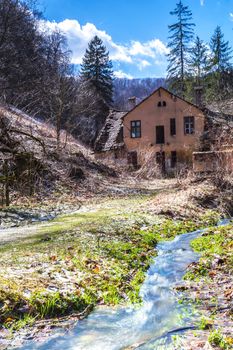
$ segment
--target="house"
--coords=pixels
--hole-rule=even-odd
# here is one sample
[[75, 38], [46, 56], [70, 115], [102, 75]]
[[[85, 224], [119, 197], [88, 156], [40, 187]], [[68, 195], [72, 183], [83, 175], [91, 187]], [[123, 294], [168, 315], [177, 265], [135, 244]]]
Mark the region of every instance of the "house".
[[[111, 112], [96, 142], [95, 149], [97, 158], [107, 158], [112, 161], [116, 158], [126, 164], [127, 163], [132, 165], [136, 168], [142, 165], [146, 160], [148, 154], [153, 155], [155, 163], [159, 164], [163, 170], [167, 170], [175, 168], [180, 164], [192, 162], [192, 152], [199, 150], [200, 138], [204, 131], [205, 121], [205, 116], [202, 110], [195, 105], [175, 95], [164, 88], [160, 87], [134, 107], [129, 112]], [[131, 105], [133, 100], [131, 99]]]
[[192, 161], [192, 155], [193, 151], [197, 150], [199, 146], [199, 140], [204, 130], [205, 117], [201, 109], [183, 99], [176, 96], [164, 88], [160, 87], [125, 115], [123, 119], [123, 126], [124, 144], [128, 153], [128, 157], [135, 166], [142, 165], [148, 152], [154, 151], [156, 162], [160, 164], [163, 169], [174, 168], [178, 163], [186, 163]]

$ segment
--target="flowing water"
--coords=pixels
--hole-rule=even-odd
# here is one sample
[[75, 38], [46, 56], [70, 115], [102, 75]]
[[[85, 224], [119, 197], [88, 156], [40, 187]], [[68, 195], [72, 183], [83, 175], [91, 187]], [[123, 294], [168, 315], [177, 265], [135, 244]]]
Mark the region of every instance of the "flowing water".
[[136, 349], [144, 350], [155, 349], [170, 349], [171, 343], [171, 335], [182, 329], [192, 328], [195, 319], [195, 315], [190, 306], [179, 303], [177, 294], [174, 290], [175, 285], [180, 284], [187, 267], [190, 263], [198, 259], [198, 255], [191, 250], [190, 241], [199, 235], [200, 231], [177, 236], [173, 241], [159, 243], [157, 247], [158, 255], [154, 260], [148, 271], [140, 292], [143, 302], [141, 306], [137, 307], [120, 307], [116, 308], [108, 307], [98, 307], [85, 319], [78, 322], [76, 326], [71, 332], [61, 335], [55, 335], [42, 344], [33, 342], [22, 347], [21, 350], [32, 350], [36, 349], [45, 350], [111, 350]]

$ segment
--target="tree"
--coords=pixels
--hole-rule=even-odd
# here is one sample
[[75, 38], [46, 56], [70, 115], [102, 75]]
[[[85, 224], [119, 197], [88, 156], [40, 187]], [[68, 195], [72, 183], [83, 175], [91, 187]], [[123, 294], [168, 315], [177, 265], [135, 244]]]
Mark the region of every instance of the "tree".
[[232, 50], [230, 46], [229, 47], [229, 42], [224, 40], [224, 34], [223, 34], [220, 26], [217, 26], [213, 35], [211, 38], [210, 44], [211, 54], [208, 63], [208, 78], [209, 92], [208, 90], [209, 99], [224, 99], [232, 90], [232, 66], [231, 62], [232, 56]]
[[83, 80], [88, 81], [100, 96], [105, 104], [109, 106], [112, 102], [113, 90], [113, 76], [112, 63], [109, 59], [109, 54], [103, 44], [103, 41], [96, 35], [89, 43], [83, 59], [83, 62], [81, 66], [81, 75], [80, 75]]
[[188, 73], [189, 64], [190, 44], [193, 38], [194, 34], [193, 28], [195, 24], [191, 22], [192, 18], [192, 13], [189, 9], [188, 6], [184, 6], [181, 0], [176, 4], [175, 10], [170, 12], [170, 14], [177, 17], [177, 22], [173, 24], [168, 26], [170, 35], [169, 40], [168, 46], [170, 50], [168, 57], [168, 62], [169, 62], [167, 70], [168, 76], [168, 80], [170, 80], [170, 87], [178, 94], [183, 98], [185, 94], [185, 78]]
[[57, 137], [57, 145], [59, 148], [61, 130], [67, 123], [73, 112], [77, 95], [77, 85], [72, 74], [72, 67], [70, 64], [70, 52], [67, 48], [67, 42], [65, 37], [59, 31], [55, 31], [47, 37], [46, 52], [46, 65], [43, 76], [43, 88], [40, 95], [40, 106], [42, 111], [44, 111], [44, 115], [56, 125]]
[[2, 101], [18, 105], [19, 97], [21, 105], [28, 103], [28, 94], [38, 86], [40, 80], [41, 72], [40, 68], [43, 61], [43, 38], [37, 28], [37, 25], [39, 14], [29, 7], [26, 2], [24, 2], [17, 0], [0, 0], [0, 78], [0, 92]]
[[192, 101], [194, 97], [194, 101], [197, 105], [201, 105], [203, 100], [203, 94], [205, 90], [206, 81], [205, 76], [207, 68], [208, 55], [208, 51], [207, 46], [198, 36], [196, 38], [193, 46], [190, 53], [190, 70], [192, 75], [190, 78], [190, 82], [189, 86], [190, 92], [190, 101], [191, 99]]
[[206, 73], [208, 57], [207, 48], [206, 44], [197, 36], [193, 47], [191, 51], [191, 55], [190, 64], [192, 69], [196, 84], [199, 85], [201, 84], [201, 80], [205, 73]]
[[217, 26], [213, 35], [210, 42], [210, 46], [212, 53], [212, 55], [210, 59], [210, 68], [214, 71], [218, 72], [222, 72], [227, 70], [231, 67], [232, 51], [231, 47], [229, 46], [229, 42], [224, 40], [224, 34], [223, 34], [220, 26]]

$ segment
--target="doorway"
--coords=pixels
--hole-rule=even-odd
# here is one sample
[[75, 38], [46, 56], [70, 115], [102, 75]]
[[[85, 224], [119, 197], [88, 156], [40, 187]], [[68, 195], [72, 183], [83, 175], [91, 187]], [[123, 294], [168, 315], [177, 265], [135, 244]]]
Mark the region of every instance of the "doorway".
[[164, 127], [165, 126], [156, 126], [156, 144], [164, 144], [165, 142]]

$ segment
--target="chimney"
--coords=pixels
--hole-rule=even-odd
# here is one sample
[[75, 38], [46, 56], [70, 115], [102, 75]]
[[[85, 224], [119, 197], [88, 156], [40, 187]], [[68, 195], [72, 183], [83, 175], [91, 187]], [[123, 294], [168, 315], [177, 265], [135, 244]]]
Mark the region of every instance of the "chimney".
[[199, 107], [203, 106], [202, 105], [202, 104], [203, 87], [202, 86], [196, 86], [195, 88], [194, 86], [195, 94], [195, 104]]
[[136, 102], [137, 98], [135, 96], [133, 97], [128, 98], [128, 109], [129, 111], [133, 109], [136, 105], [137, 103]]

